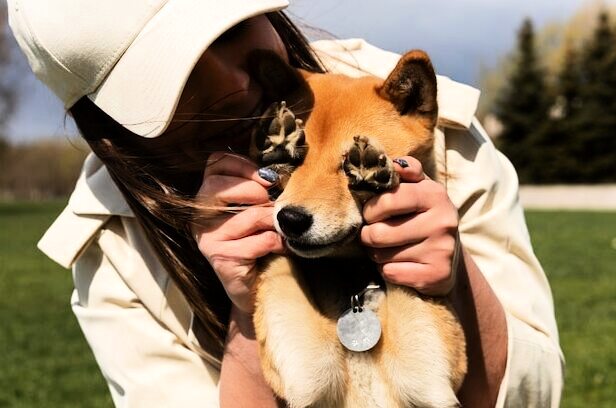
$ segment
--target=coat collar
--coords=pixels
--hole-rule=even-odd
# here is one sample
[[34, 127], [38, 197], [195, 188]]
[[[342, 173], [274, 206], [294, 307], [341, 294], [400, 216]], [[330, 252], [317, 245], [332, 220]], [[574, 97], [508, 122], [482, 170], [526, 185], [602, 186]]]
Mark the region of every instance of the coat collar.
[[134, 216], [128, 205], [103, 164], [94, 154], [90, 154], [85, 161], [78, 181], [67, 206], [45, 233], [37, 245], [39, 249], [57, 263], [66, 268], [70, 268], [82, 252], [94, 238], [112, 215], [130, 217]]
[[134, 217], [133, 213], [126, 202], [122, 194], [112, 179], [107, 169], [100, 160], [94, 154], [90, 154], [86, 159], [80, 176], [77, 183], [74, 191], [69, 200], [68, 206], [75, 215], [115, 215], [129, 217]]

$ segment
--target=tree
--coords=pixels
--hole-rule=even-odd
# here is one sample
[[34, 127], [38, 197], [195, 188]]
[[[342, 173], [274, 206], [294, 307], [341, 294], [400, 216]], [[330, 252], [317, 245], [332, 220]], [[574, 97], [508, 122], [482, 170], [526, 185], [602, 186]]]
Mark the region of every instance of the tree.
[[0, 139], [5, 139], [5, 128], [16, 106], [16, 90], [14, 78], [14, 74], [11, 69], [12, 55], [12, 48], [9, 39], [9, 33], [7, 21], [7, 4], [5, 0], [0, 0]]
[[533, 182], [536, 174], [540, 169], [539, 161], [543, 156], [536, 149], [537, 141], [544, 129], [548, 116], [550, 105], [550, 98], [548, 94], [544, 71], [540, 65], [535, 48], [534, 31], [531, 19], [525, 19], [518, 34], [517, 53], [514, 66], [496, 102], [495, 112], [503, 126], [503, 130], [498, 139], [498, 144], [502, 152], [512, 161], [518, 172], [521, 182]]
[[[578, 50], [580, 45], [591, 36], [599, 13], [604, 9], [609, 10], [613, 16], [616, 11], [616, 3], [596, 1], [581, 2], [580, 7], [570, 16], [562, 20], [555, 20], [537, 28], [535, 37], [538, 54], [542, 62], [542, 66], [546, 68], [549, 82], [555, 81], [559, 73], [569, 47], [573, 47]], [[501, 56], [496, 64], [482, 67], [479, 78], [479, 86], [482, 92], [478, 113], [479, 118], [483, 118], [486, 114], [493, 113], [493, 107], [498, 93], [505, 83], [512, 69], [514, 59], [512, 50]]]
[[596, 27], [592, 37], [586, 44], [580, 67], [583, 87], [580, 96], [578, 146], [576, 153], [580, 156], [580, 161], [585, 164], [579, 168], [580, 180], [588, 182], [603, 182], [616, 181], [616, 43], [616, 34], [611, 26], [609, 14], [603, 10], [599, 15]]
[[537, 151], [544, 155], [541, 165], [542, 169], [534, 174], [536, 183], [576, 182], [580, 180], [579, 168], [584, 163], [580, 163], [579, 122], [582, 88], [578, 53], [570, 40], [566, 46], [565, 54], [560, 71], [557, 76], [554, 93], [555, 99], [546, 126], [538, 137], [538, 147]]

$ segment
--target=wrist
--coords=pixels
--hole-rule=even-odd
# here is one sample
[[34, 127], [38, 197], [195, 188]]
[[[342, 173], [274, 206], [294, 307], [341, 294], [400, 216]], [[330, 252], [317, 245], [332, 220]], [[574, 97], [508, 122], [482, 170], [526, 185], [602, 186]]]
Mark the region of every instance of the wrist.
[[220, 407], [276, 407], [277, 403], [273, 392], [267, 384], [263, 375], [258, 350], [258, 344], [254, 335], [254, 326], [252, 320], [252, 314], [242, 311], [233, 305], [230, 316], [229, 328], [221, 370], [220, 381]]
[[234, 305], [232, 305], [229, 323], [228, 337], [230, 341], [230, 339], [238, 335], [249, 340], [255, 340], [255, 335], [253, 317], [252, 313], [246, 312], [240, 309]]

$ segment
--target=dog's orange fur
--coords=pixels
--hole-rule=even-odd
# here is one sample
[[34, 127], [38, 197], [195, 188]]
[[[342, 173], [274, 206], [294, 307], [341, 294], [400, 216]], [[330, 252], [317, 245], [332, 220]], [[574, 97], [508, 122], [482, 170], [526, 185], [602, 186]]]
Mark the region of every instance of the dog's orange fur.
[[[336, 319], [349, 305], [350, 296], [360, 291], [369, 283], [379, 279], [375, 269], [359, 247], [351, 245], [324, 259], [306, 260], [290, 257], [273, 256], [263, 261], [257, 287], [257, 305], [254, 319], [264, 374], [274, 391], [292, 407], [445, 407], [458, 406], [455, 393], [461, 386], [466, 370], [464, 333], [446, 300], [427, 298], [408, 288], [386, 283], [386, 292], [367, 296], [366, 305], [377, 311], [383, 331], [380, 341], [372, 350], [361, 353], [347, 351], [336, 336]], [[426, 172], [434, 179], [433, 132], [436, 121], [435, 89], [430, 95], [434, 100], [423, 100], [409, 112], [400, 113], [401, 96], [396, 93], [398, 77], [404, 69], [414, 64], [429, 73], [425, 79], [421, 70], [419, 79], [437, 87], [429, 59], [423, 52], [415, 51], [405, 55], [387, 81], [372, 77], [353, 79], [340, 75], [302, 73], [313, 97], [311, 109], [305, 120], [305, 130], [309, 151], [303, 163], [293, 172], [276, 204], [277, 209], [287, 205], [299, 205], [311, 212], [325, 236], [361, 219], [361, 200], [349, 190], [347, 175], [341, 169], [342, 160], [356, 135], [368, 136], [372, 144], [382, 148], [390, 158], [409, 154], [421, 160]]]

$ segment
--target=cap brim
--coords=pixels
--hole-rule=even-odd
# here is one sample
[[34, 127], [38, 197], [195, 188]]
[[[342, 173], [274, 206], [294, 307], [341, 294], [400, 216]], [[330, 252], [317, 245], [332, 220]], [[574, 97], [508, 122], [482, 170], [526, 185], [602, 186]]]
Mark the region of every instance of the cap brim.
[[184, 86], [193, 68], [203, 53], [221, 34], [245, 19], [268, 12], [280, 10], [288, 5], [288, 0], [224, 0], [220, 1], [186, 0], [169, 0], [128, 48], [96, 91], [88, 96], [94, 103], [115, 120], [131, 131], [141, 136], [151, 138], [158, 136], [167, 128], [175, 110]]

